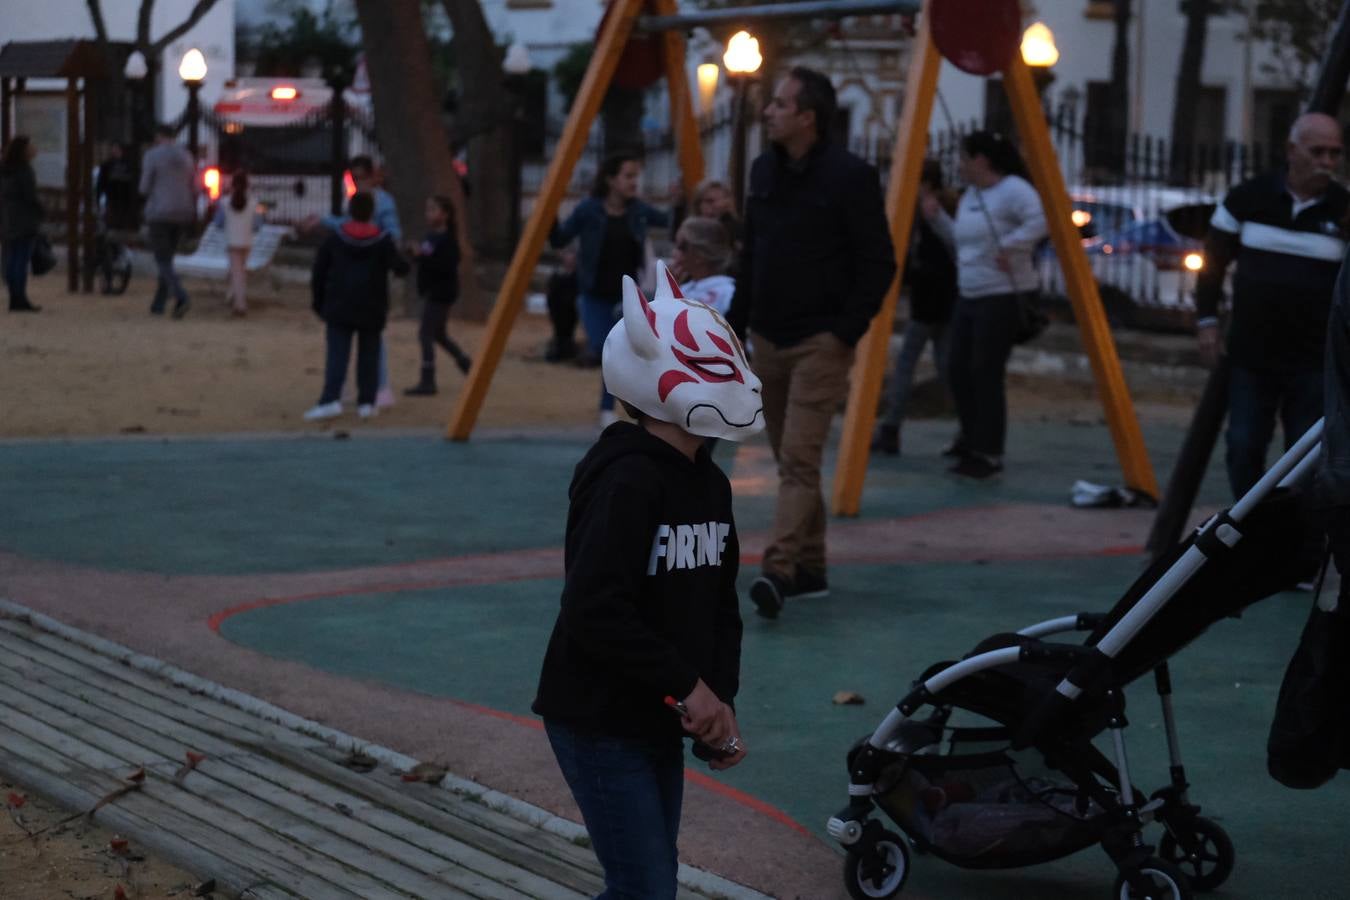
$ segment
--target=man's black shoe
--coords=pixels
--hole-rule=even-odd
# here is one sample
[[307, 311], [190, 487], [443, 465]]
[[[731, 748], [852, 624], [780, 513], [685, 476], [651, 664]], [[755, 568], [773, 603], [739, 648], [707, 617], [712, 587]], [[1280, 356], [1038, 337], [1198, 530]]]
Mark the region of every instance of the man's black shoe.
[[165, 305], [161, 303], [159, 304], [152, 304], [149, 310], [150, 314], [158, 316], [165, 314]]
[[960, 460], [957, 464], [948, 468], [948, 472], [964, 477], [980, 480], [986, 479], [1003, 471], [1003, 465], [982, 455], [973, 453]]
[[897, 426], [880, 425], [877, 430], [871, 444], [871, 450], [894, 456], [900, 453], [899, 437], [899, 431]]
[[183, 318], [190, 308], [190, 301], [185, 299], [176, 303], [172, 312], [172, 317], [175, 319], [179, 319]]
[[784, 600], [790, 589], [788, 583], [776, 576], [767, 573], [760, 576], [752, 583], [749, 591], [751, 600], [755, 604], [758, 614], [766, 618], [777, 618], [784, 605]]
[[824, 572], [817, 572], [799, 568], [788, 596], [792, 599], [817, 599], [829, 596], [829, 588], [827, 578]]
[[27, 312], [34, 313], [40, 311], [40, 307], [29, 302], [24, 302], [20, 304], [13, 304], [9, 306], [9, 312]]

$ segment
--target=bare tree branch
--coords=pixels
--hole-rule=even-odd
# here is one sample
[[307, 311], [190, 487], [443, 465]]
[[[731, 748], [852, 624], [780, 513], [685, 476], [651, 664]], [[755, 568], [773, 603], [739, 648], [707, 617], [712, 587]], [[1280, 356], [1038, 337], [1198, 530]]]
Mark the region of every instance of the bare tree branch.
[[155, 0], [142, 0], [138, 16], [136, 42], [138, 47], [148, 56], [151, 45], [151, 19]]
[[101, 47], [106, 47], [108, 42], [108, 35], [105, 21], [101, 9], [100, 0], [86, 0], [95, 30], [97, 39]]
[[[151, 50], [157, 54], [161, 52], [198, 23], [213, 7], [218, 0], [198, 0], [186, 20], [151, 45]], [[153, 4], [154, 0], [143, 0], [142, 11]]]

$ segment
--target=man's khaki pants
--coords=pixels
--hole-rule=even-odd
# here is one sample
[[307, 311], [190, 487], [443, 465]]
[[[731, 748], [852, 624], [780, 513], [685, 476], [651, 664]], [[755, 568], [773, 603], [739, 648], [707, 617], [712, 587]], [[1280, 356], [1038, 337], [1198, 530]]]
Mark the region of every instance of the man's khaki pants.
[[754, 370], [761, 380], [766, 430], [778, 465], [779, 487], [772, 539], [763, 556], [763, 571], [791, 583], [799, 568], [822, 574], [826, 571], [826, 514], [821, 488], [821, 463], [833, 416], [848, 393], [848, 378], [854, 357], [854, 349], [826, 331], [789, 347], [778, 347], [762, 336], [753, 336]]

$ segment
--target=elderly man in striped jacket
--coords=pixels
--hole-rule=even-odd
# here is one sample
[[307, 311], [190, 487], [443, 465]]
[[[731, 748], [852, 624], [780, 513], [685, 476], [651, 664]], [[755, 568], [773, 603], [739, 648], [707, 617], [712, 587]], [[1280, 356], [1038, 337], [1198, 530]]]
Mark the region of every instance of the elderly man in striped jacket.
[[1235, 261], [1226, 351], [1231, 367], [1226, 463], [1231, 487], [1239, 498], [1260, 479], [1278, 416], [1288, 447], [1322, 415], [1324, 362], [1328, 316], [1337, 273], [1346, 250], [1346, 223], [1350, 194], [1334, 179], [1341, 169], [1343, 146], [1340, 127], [1331, 116], [1308, 112], [1294, 121], [1287, 145], [1287, 170], [1259, 176], [1233, 187], [1214, 212], [1206, 248], [1206, 265], [1196, 285], [1197, 327], [1201, 350], [1209, 364], [1215, 364], [1221, 351], [1216, 313], [1222, 296], [1226, 269]]

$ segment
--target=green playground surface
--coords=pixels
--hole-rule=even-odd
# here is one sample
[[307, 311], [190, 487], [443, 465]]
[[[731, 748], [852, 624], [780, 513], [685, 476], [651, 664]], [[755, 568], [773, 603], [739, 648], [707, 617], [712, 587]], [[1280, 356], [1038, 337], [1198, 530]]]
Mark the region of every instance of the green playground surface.
[[[589, 441], [541, 436], [452, 444], [430, 437], [370, 435], [340, 441], [329, 438], [27, 442], [0, 444], [0, 549], [32, 558], [111, 570], [187, 575], [240, 575], [356, 568], [561, 545], [570, 472]], [[931, 663], [965, 654], [979, 639], [1058, 615], [1109, 607], [1143, 567], [1140, 555], [988, 561], [975, 546], [968, 562], [836, 564], [831, 571], [832, 597], [791, 604], [777, 622], [756, 618], [747, 602], [739, 718], [752, 754], [747, 763], [718, 777], [728, 785], [778, 808], [815, 833], [847, 801], [844, 756]], [[1292, 793], [1265, 775], [1265, 738], [1279, 683], [1310, 606], [1308, 596], [1286, 593], [1219, 624], [1174, 659], [1173, 676], [1182, 748], [1196, 800], [1230, 832], [1238, 850], [1237, 870], [1217, 897], [1350, 897], [1350, 868], [1342, 847], [1349, 814], [1344, 778], [1317, 792]], [[557, 607], [559, 577], [375, 593], [336, 594], [242, 611], [224, 620], [219, 634], [236, 644], [322, 670], [528, 717], [539, 663]], [[943, 474], [937, 453], [950, 433], [950, 423], [921, 421], [907, 425], [905, 457], [873, 461], [863, 501], [863, 519], [903, 518], [952, 507], [1064, 503], [1075, 478], [1112, 483], [1119, 477], [1109, 439], [1103, 427], [1017, 422], [1012, 429], [1009, 472], [994, 484], [962, 484]], [[968, 873], [936, 860], [916, 856], [910, 886], [927, 897], [1103, 897], [1114, 875], [1102, 851], [1090, 849], [1061, 863], [1004, 873]], [[1167, 762], [1161, 716], [1151, 681], [1145, 678], [1129, 693], [1129, 748], [1136, 781], [1151, 789], [1166, 783]], [[747, 491], [736, 499], [738, 525], [744, 532], [769, 526], [772, 489]], [[1162, 425], [1144, 429], [1160, 479], [1165, 479], [1182, 432]], [[764, 448], [721, 446], [717, 457], [735, 478], [764, 468]], [[1221, 464], [1216, 458], [1200, 495], [1211, 507], [1227, 501]], [[863, 695], [863, 706], [834, 706], [832, 696], [843, 689]], [[756, 571], [747, 565], [741, 579], [742, 595]]]

